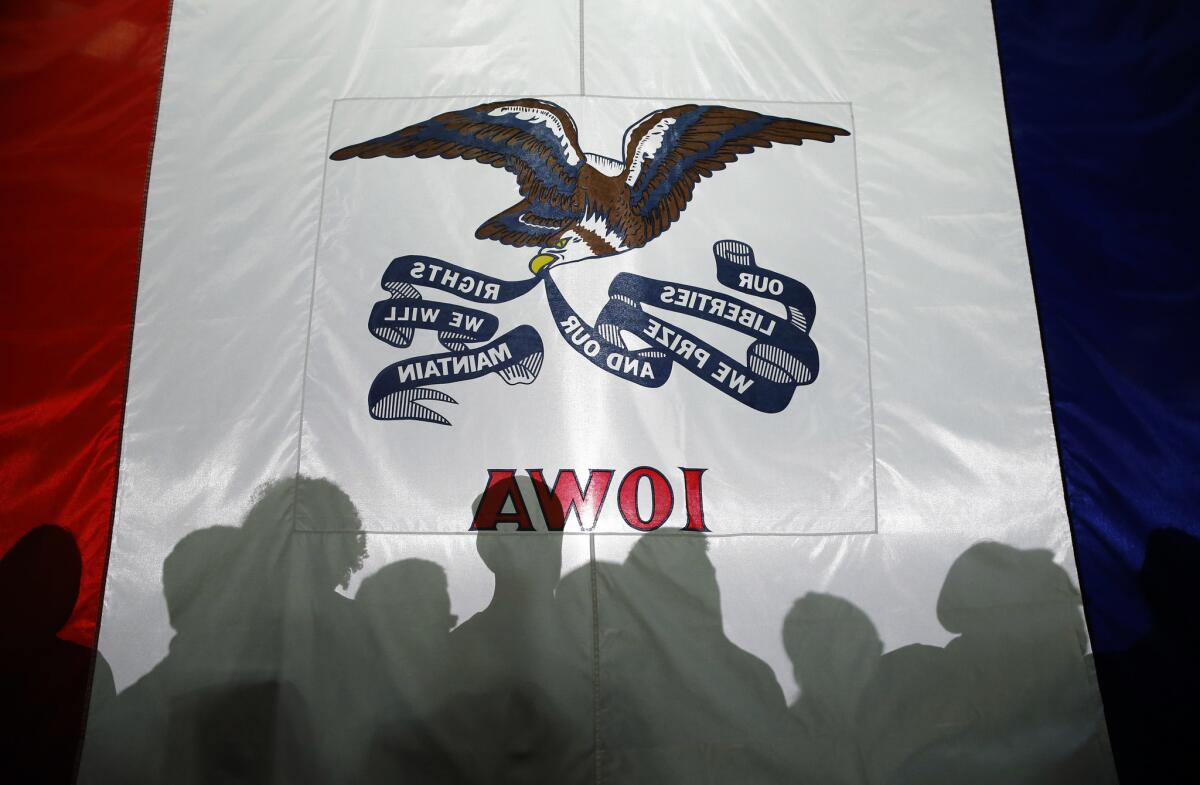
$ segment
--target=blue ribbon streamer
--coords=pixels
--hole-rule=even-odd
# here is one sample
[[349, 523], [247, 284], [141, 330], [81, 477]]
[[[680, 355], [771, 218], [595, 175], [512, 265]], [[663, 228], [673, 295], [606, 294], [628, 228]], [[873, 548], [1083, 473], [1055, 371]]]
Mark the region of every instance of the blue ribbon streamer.
[[[373, 335], [390, 345], [406, 349], [418, 329], [435, 331], [446, 352], [406, 359], [389, 365], [377, 375], [367, 396], [371, 416], [383, 420], [414, 420], [450, 425], [446, 418], [423, 405], [422, 401], [456, 402], [450, 395], [430, 387], [496, 374], [509, 384], [529, 384], [537, 378], [545, 354], [539, 333], [530, 325], [522, 325], [492, 340], [500, 324], [494, 315], [479, 309], [422, 298], [417, 286], [429, 287], [477, 303], [503, 303], [521, 296], [545, 282], [548, 303], [559, 332], [576, 352], [606, 372], [645, 387], [660, 387], [669, 379], [673, 366], [678, 365], [723, 393], [756, 410], [773, 414], [787, 407], [796, 388], [814, 382], [819, 370], [818, 350], [808, 334], [816, 315], [812, 291], [795, 279], [757, 266], [749, 244], [726, 239], [713, 245], [718, 282], [737, 292], [774, 301], [784, 306], [783, 317], [729, 293], [621, 272], [609, 284], [609, 299], [593, 325], [578, 316], [548, 274], [517, 281], [499, 279], [432, 257], [409, 255], [392, 260], [380, 283], [391, 296], [374, 304], [367, 326]], [[642, 306], [652, 306], [730, 328], [753, 338], [743, 364], [690, 332], [645, 311]], [[631, 349], [621, 333], [636, 335], [649, 348]]]
[[470, 346], [492, 338], [498, 328], [498, 318], [488, 312], [454, 304], [422, 298], [417, 286], [428, 287], [479, 303], [502, 303], [516, 298], [535, 288], [541, 281], [537, 278], [509, 282], [431, 257], [410, 255], [394, 259], [382, 277], [381, 285], [391, 296], [374, 304], [367, 327], [376, 338], [398, 348], [408, 348], [417, 329], [437, 331], [439, 342], [449, 351], [404, 360], [385, 367], [375, 378], [367, 395], [371, 417], [382, 420], [415, 420], [450, 425], [446, 418], [421, 403], [427, 401], [458, 403], [450, 395], [425, 385], [454, 383], [495, 373], [508, 384], [529, 384], [538, 377], [544, 354], [540, 335], [530, 325], [521, 325], [482, 346]]
[[[759, 411], [773, 413], [787, 407], [796, 388], [814, 382], [819, 370], [818, 350], [808, 334], [815, 317], [815, 302], [810, 290], [797, 280], [756, 266], [751, 247], [744, 243], [724, 239], [714, 245], [718, 281], [732, 289], [783, 304], [788, 317], [783, 318], [727, 293], [626, 273], [617, 274], [609, 288], [610, 299], [592, 327], [573, 310], [551, 279], [546, 280], [548, 302], [560, 333], [576, 351], [598, 367], [621, 378], [646, 387], [659, 387], [668, 380], [673, 365], [679, 365], [725, 394]], [[643, 311], [645, 304], [719, 324], [755, 338], [743, 364], [695, 335]], [[620, 333], [631, 333], [651, 347], [630, 350]]]

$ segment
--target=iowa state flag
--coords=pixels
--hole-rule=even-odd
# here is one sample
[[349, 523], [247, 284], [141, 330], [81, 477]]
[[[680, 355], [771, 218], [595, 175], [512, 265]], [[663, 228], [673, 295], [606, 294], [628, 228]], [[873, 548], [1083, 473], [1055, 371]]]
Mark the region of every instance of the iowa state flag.
[[[78, 771], [79, 782], [1103, 783], [1116, 781], [1082, 608], [1001, 85], [992, 9], [984, 2], [736, 5], [703, 1], [652, 8], [636, 2], [237, 4], [180, 0], [166, 7], [115, 8], [72, 43], [73, 65], [95, 61], [97, 83], [129, 105], [130, 137], [69, 138], [76, 157], [153, 151], [143, 221], [136, 195], [95, 216], [110, 247], [57, 245], [81, 264], [54, 274], [74, 308], [7, 340], [31, 367], [107, 325], [88, 362], [98, 386], [57, 399], [25, 377], [16, 400], [43, 399], [3, 428], [27, 443], [49, 421], [93, 464], [48, 467], [31, 458], [10, 463], [34, 501], [79, 488], [58, 517], [84, 554], [82, 602], [62, 636], [90, 644], [99, 600], [98, 661]], [[109, 396], [94, 421], [73, 412], [95, 396]], [[90, 189], [111, 190], [100, 168]]]

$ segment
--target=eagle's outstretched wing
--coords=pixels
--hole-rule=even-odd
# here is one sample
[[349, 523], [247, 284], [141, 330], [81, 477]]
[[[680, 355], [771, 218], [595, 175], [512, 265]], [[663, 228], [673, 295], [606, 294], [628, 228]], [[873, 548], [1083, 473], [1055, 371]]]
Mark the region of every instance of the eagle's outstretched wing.
[[751, 111], [719, 106], [684, 105], [652, 112], [630, 127], [625, 136], [625, 183], [630, 192], [630, 205], [634, 213], [645, 222], [647, 241], [664, 232], [685, 208], [699, 179], [723, 169], [738, 156], [778, 143], [799, 145], [805, 140], [831, 142], [838, 136], [848, 135], [848, 131], [832, 126], [764, 115]]
[[561, 107], [549, 101], [524, 98], [483, 104], [467, 109], [448, 112], [380, 137], [339, 149], [330, 156], [333, 160], [376, 157], [463, 158], [506, 169], [516, 175], [521, 196], [535, 204], [566, 208], [575, 190], [578, 173], [585, 161], [584, 154], [579, 148], [576, 128], [570, 115]]

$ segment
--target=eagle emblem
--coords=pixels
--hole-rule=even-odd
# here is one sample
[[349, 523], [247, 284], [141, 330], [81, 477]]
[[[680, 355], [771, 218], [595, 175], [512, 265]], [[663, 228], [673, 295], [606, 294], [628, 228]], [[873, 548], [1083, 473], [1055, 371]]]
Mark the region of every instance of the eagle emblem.
[[538, 248], [528, 265], [535, 275], [556, 266], [615, 255], [647, 245], [677, 221], [691, 199], [697, 184], [742, 156], [777, 143], [799, 145], [806, 141], [831, 142], [849, 132], [842, 128], [722, 106], [689, 104], [653, 111], [624, 131], [621, 160], [581, 151], [574, 119], [561, 106], [546, 100], [527, 98], [481, 104], [467, 109], [447, 112], [388, 134], [339, 149], [329, 157], [334, 160], [385, 156], [474, 160], [515, 174], [522, 200], [483, 222], [474, 233], [478, 239], [492, 239], [509, 246]]
[[[450, 423], [421, 401], [456, 402], [434, 387], [495, 374], [509, 385], [532, 384], [543, 365], [544, 345], [536, 327], [524, 323], [497, 337], [499, 319], [487, 310], [426, 298], [420, 290], [431, 289], [484, 306], [508, 302], [542, 288], [555, 328], [570, 349], [606, 373], [641, 387], [662, 387], [678, 366], [732, 399], [766, 414], [785, 410], [797, 388], [813, 383], [819, 371], [819, 352], [809, 334], [815, 317], [815, 297], [808, 287], [788, 274], [759, 266], [749, 244], [728, 238], [712, 245], [719, 290], [619, 271], [608, 285], [609, 299], [593, 319], [578, 313], [567, 300], [549, 271], [567, 264], [614, 256], [646, 246], [680, 219], [700, 181], [757, 149], [809, 141], [829, 143], [850, 133], [844, 128], [717, 105], [685, 104], [650, 112], [624, 130], [621, 159], [582, 151], [574, 118], [562, 107], [548, 100], [526, 98], [490, 102], [441, 114], [378, 137], [335, 150], [331, 160], [416, 157], [473, 160], [514, 174], [521, 200], [481, 223], [474, 237], [535, 251], [529, 261], [530, 278], [508, 280], [435, 257], [409, 254], [392, 259], [380, 282], [388, 296], [374, 304], [367, 327], [376, 338], [396, 348], [409, 348], [417, 330], [434, 331], [445, 352], [404, 358], [379, 371], [368, 392], [368, 409], [375, 419]], [[744, 362], [728, 354], [701, 335], [663, 318], [665, 310], [751, 337]]]

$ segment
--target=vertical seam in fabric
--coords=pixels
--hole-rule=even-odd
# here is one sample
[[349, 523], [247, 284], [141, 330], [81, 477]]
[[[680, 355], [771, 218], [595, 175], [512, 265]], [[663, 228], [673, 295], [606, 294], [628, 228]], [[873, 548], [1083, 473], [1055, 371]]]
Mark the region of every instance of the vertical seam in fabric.
[[579, 62], [579, 94], [582, 96], [586, 94], [585, 85], [585, 0], [579, 0], [578, 11]]
[[[1005, 126], [1008, 137], [1014, 187], [1016, 191], [1029, 273], [1029, 279], [1042, 357], [1046, 389], [1063, 498], [1063, 511], [1067, 519], [1067, 531], [1083, 608], [1083, 618], [1090, 648], [1091, 640], [1090, 602], [1074, 541], [1074, 531], [1076, 523], [1064, 459], [1064, 447], [1059, 437], [1059, 426], [1052, 381], [1046, 354], [1046, 334], [1042, 323], [1041, 306], [1038, 295], [1033, 258], [1029, 244], [1028, 224], [1021, 191], [1015, 142], [1009, 115], [1008, 98], [999, 29], [996, 23], [996, 9], [994, 0], [991, 4], [993, 31], [996, 50], [996, 64], [1000, 87]], [[1103, 690], [1099, 669], [1095, 670], [1095, 684], [1105, 729], [1111, 739], [1108, 714], [1103, 701]], [[1108, 752], [1112, 757], [1112, 749], [1109, 743]]]
[[302, 371], [297, 440], [297, 453], [293, 492], [292, 517], [292, 530], [296, 530], [298, 485], [303, 452], [303, 435], [305, 419], [305, 406], [313, 321], [315, 309], [315, 287], [323, 222], [326, 182], [329, 162], [328, 155], [332, 131], [332, 125], [337, 103], [335, 99], [331, 103], [327, 129], [326, 142], [323, 153], [323, 166], [318, 207], [318, 220], [313, 259], [308, 320], [305, 338], [304, 360]]
[[127, 355], [124, 379], [124, 391], [118, 425], [113, 485], [113, 496], [109, 518], [108, 535], [100, 581], [95, 631], [84, 693], [84, 711], [79, 723], [79, 744], [76, 751], [72, 772], [72, 782], [78, 779], [86, 746], [87, 733], [91, 718], [91, 699], [94, 682], [96, 663], [99, 658], [99, 641], [104, 610], [108, 575], [111, 564], [111, 552], [119, 508], [121, 471], [124, 457], [125, 425], [128, 407], [141, 269], [145, 246], [145, 234], [148, 215], [149, 193], [165, 77], [166, 60], [173, 18], [174, 0], [168, 0], [151, 137], [147, 154], [140, 233], [135, 263]]
[[851, 118], [854, 177], [858, 226], [860, 234], [860, 251], [862, 263], [863, 285], [864, 322], [867, 356], [866, 356], [872, 455], [872, 482], [874, 533], [879, 533], [878, 476], [877, 468], [878, 464], [874, 397], [872, 367], [872, 353], [869, 311], [869, 290], [865, 243], [865, 233], [861, 201], [857, 140], [858, 131], [854, 113], [853, 102], [849, 102], [849, 109]]
[[593, 752], [592, 756], [594, 783], [600, 785], [602, 781], [600, 724], [600, 680], [599, 676], [600, 664], [599, 637], [598, 570], [597, 566], [594, 535], [589, 535], [589, 555], [592, 615], [592, 703], [593, 725]]

